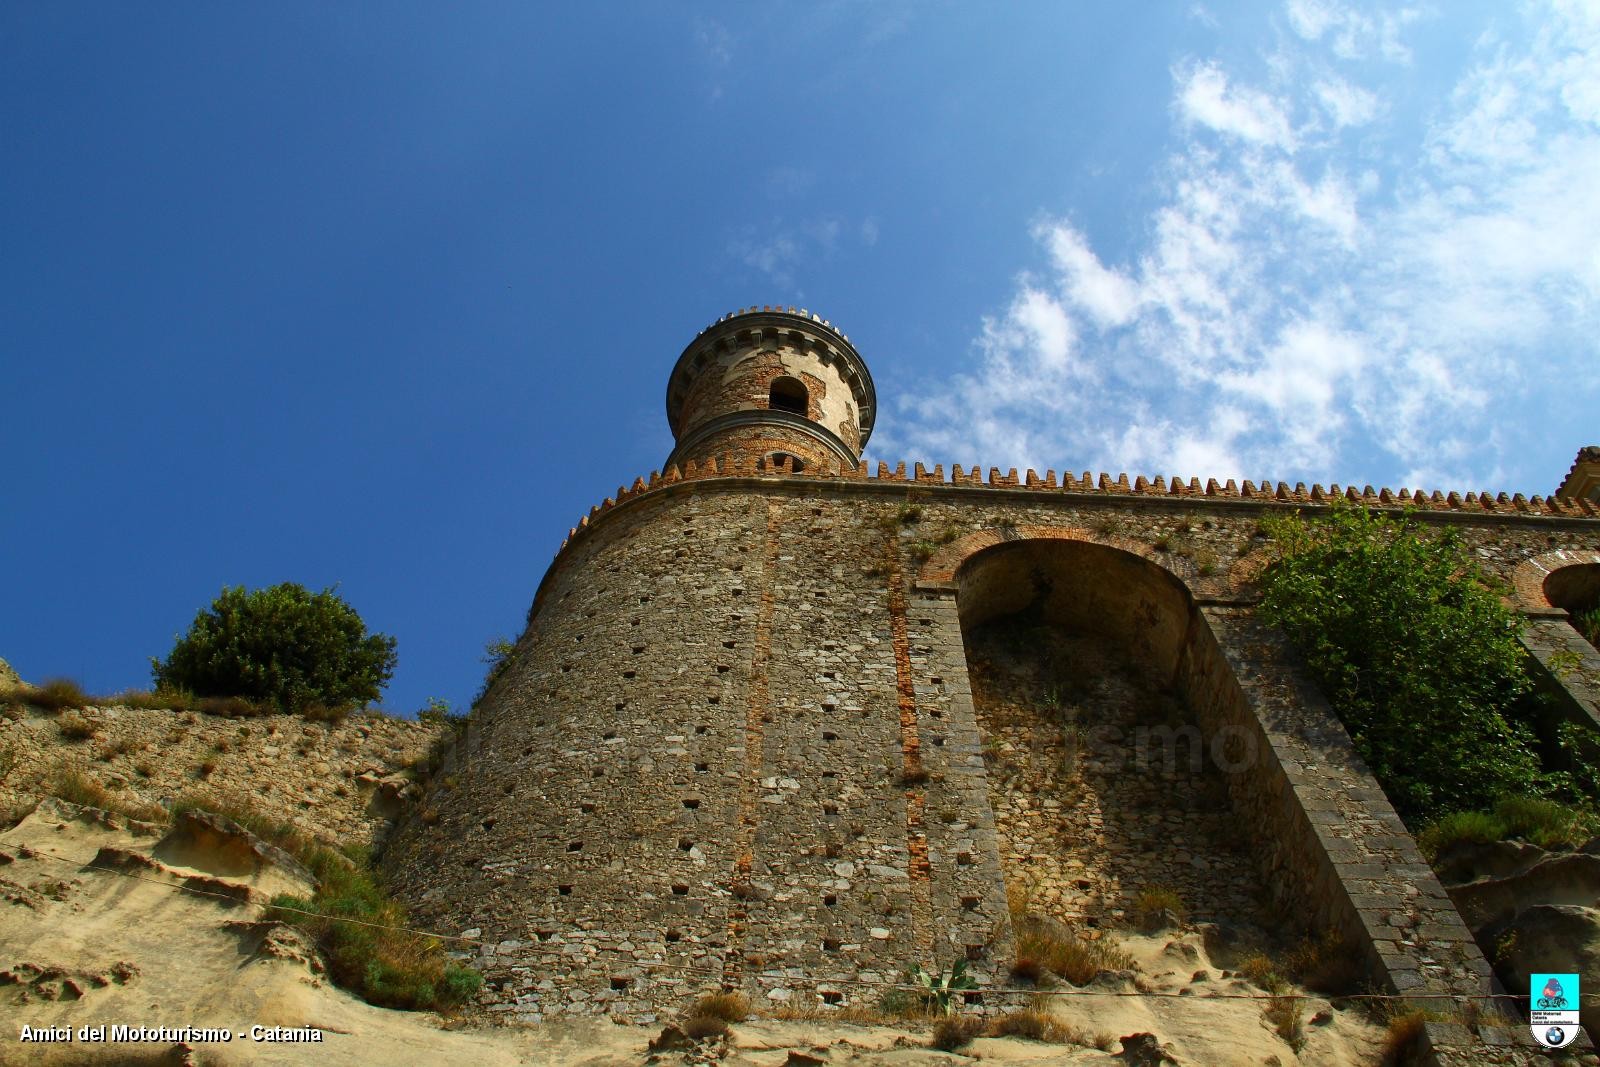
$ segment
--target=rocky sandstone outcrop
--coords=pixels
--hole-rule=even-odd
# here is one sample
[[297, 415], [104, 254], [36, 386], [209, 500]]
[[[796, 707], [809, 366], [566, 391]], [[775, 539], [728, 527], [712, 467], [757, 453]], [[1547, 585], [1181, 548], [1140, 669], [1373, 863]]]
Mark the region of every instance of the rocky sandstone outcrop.
[[12, 703], [0, 717], [0, 796], [16, 802], [49, 792], [63, 774], [77, 774], [106, 790], [119, 804], [167, 808], [181, 798], [243, 807], [326, 840], [374, 845], [416, 790], [408, 769], [424, 759], [445, 727], [373, 714], [357, 714], [337, 723], [312, 722], [293, 715], [230, 718], [189, 712], [112, 706], [55, 713]]
[[[1526, 842], [1514, 841], [1454, 845], [1439, 856], [1438, 867], [1447, 891], [1488, 955], [1508, 993], [1525, 996], [1530, 973], [1575, 972], [1590, 976], [1600, 973], [1600, 837], [1575, 851], [1549, 851]], [[1600, 1024], [1600, 1004], [1583, 1007], [1580, 1020], [1592, 1036]]]

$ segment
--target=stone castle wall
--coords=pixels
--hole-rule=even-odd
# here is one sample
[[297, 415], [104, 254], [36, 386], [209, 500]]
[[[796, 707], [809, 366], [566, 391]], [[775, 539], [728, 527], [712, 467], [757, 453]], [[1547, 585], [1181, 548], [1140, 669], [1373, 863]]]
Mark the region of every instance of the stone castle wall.
[[[1010, 963], [1006, 892], [1033, 862], [1038, 842], [996, 824], [993, 787], [963, 639], [961, 561], [1014, 540], [1094, 544], [1169, 576], [1184, 617], [1105, 580], [1106, 632], [1139, 653], [1139, 611], [1151, 611], [1150, 632], [1175, 650], [1171, 678], [1209, 746], [1228, 725], [1252, 738], [1263, 754], [1224, 785], [1249, 878], [1284, 910], [1358, 941], [1384, 985], [1449, 991], [1482, 987], [1488, 972], [1407, 837], [1326, 707], [1308, 696], [1291, 658], [1253, 623], [1251, 581], [1262, 565], [1261, 511], [1295, 504], [1296, 491], [1136, 491], [999, 475], [952, 484], [843, 477], [767, 477], [750, 465], [710, 464], [635, 484], [584, 522], [546, 576], [511, 665], [486, 699], [424, 815], [398, 833], [385, 859], [423, 924], [480, 938], [488, 1007], [528, 1018], [598, 1012], [642, 1020], [709, 988], [737, 986], [768, 1002], [870, 1004], [912, 964], [940, 967], [963, 955], [990, 985]], [[1442, 497], [1424, 519], [1458, 525], [1489, 570], [1506, 576], [1556, 542], [1600, 551], [1600, 522], [1564, 503], [1499, 501]], [[1165, 820], [1183, 797], [1151, 803], [1151, 817]], [[1298, 490], [1302, 507], [1329, 498]]]

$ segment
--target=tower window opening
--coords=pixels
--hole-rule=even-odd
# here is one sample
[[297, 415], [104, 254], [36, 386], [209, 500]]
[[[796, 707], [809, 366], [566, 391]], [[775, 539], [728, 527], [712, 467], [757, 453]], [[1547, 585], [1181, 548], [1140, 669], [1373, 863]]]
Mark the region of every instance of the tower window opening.
[[771, 385], [769, 395], [769, 408], [805, 416], [808, 412], [808, 392], [803, 383], [792, 377], [783, 376], [775, 379]]

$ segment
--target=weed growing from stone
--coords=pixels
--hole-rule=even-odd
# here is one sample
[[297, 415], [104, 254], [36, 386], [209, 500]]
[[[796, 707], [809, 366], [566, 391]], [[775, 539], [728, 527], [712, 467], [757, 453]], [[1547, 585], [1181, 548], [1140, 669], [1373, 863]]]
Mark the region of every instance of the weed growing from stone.
[[1271, 958], [1262, 953], [1256, 953], [1243, 960], [1239, 965], [1238, 973], [1262, 989], [1270, 993], [1281, 993], [1287, 989], [1287, 983], [1281, 976], [1277, 965]]
[[907, 976], [911, 984], [919, 987], [916, 992], [926, 1003], [930, 1003], [942, 1014], [948, 1016], [954, 1012], [959, 992], [976, 988], [976, 982], [967, 972], [967, 959], [957, 957], [947, 971], [930, 972], [920, 965], [913, 967]]

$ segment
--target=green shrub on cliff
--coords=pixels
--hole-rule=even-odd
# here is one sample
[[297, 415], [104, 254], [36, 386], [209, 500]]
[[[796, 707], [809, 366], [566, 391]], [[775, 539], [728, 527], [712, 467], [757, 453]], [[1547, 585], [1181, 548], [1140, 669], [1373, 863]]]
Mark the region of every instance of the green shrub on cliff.
[[204, 697], [242, 697], [275, 705], [286, 712], [346, 708], [376, 700], [393, 671], [396, 658], [394, 637], [368, 633], [360, 616], [331, 589], [314, 594], [296, 583], [282, 583], [250, 592], [241, 587], [226, 587], [209, 608], [198, 613], [188, 633], [180, 637], [165, 661], [151, 659], [157, 689], [185, 691]]
[[467, 1003], [480, 989], [483, 977], [476, 971], [450, 961], [437, 938], [408, 929], [405, 909], [388, 895], [370, 868], [349, 862], [321, 846], [301, 850], [298, 856], [318, 878], [318, 889], [310, 899], [283, 894], [274, 897], [265, 917], [294, 924], [312, 934], [323, 952], [333, 981], [378, 1006], [412, 1010], [447, 1010]]
[[1261, 613], [1293, 640], [1342, 719], [1360, 753], [1403, 815], [1424, 821], [1455, 811], [1487, 807], [1504, 795], [1539, 790], [1545, 782], [1527, 716], [1531, 685], [1519, 639], [1520, 624], [1452, 530], [1428, 531], [1411, 519], [1398, 519], [1342, 505], [1309, 523], [1297, 516], [1264, 519], [1263, 526], [1276, 543], [1277, 557], [1265, 575]]

